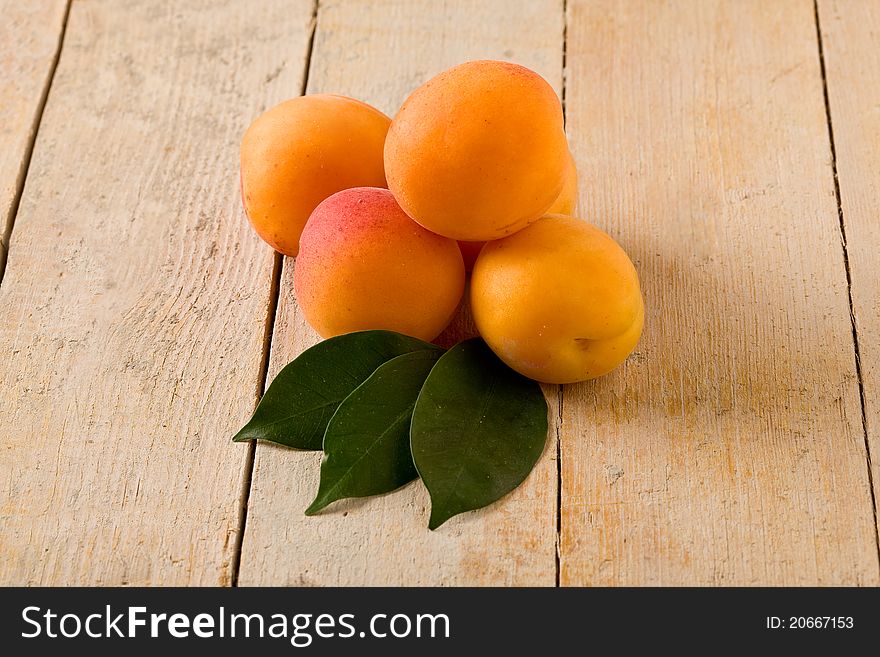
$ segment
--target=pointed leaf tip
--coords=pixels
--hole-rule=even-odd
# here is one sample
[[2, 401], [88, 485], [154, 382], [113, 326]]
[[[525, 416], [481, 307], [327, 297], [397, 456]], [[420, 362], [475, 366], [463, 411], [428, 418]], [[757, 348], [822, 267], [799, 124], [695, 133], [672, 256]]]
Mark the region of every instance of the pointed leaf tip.
[[303, 512], [307, 516], [313, 516], [318, 514], [326, 505], [326, 503], [320, 503], [317, 499]]
[[314, 500], [306, 511], [306, 515], [312, 515], [337, 500], [352, 497], [363, 497], [391, 492], [418, 477], [410, 452], [409, 431], [413, 409], [423, 382], [443, 352], [439, 349], [428, 349], [398, 356], [383, 364], [342, 402], [328, 425], [324, 438], [324, 457], [322, 461], [319, 488]]
[[548, 432], [547, 402], [539, 384], [515, 372], [504, 364], [480, 338], [460, 342], [440, 358], [426, 379], [414, 409], [411, 428], [411, 446], [414, 463], [431, 497], [431, 513], [428, 526], [432, 531], [456, 515], [483, 507], [498, 500], [516, 488], [526, 479], [543, 451]]
[[234, 443], [257, 439], [270, 441], [292, 448], [307, 450], [320, 450], [327, 425], [341, 402], [382, 364], [390, 359], [403, 354], [437, 347], [412, 337], [389, 331], [378, 330], [353, 332], [327, 339], [308, 349], [281, 370], [263, 395], [252, 417], [233, 438]]

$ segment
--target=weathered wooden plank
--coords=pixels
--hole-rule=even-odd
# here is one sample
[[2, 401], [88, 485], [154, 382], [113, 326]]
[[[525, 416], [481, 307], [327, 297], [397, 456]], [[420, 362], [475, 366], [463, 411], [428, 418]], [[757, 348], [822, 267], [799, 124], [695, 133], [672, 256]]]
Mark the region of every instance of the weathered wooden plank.
[[[317, 488], [320, 454], [298, 453], [262, 444], [258, 445], [242, 556], [240, 580], [242, 584], [437, 585], [479, 585], [496, 584], [551, 585], [555, 584], [556, 500], [556, 444], [553, 430], [543, 458], [524, 486], [487, 510], [460, 516], [434, 532], [427, 531], [429, 497], [419, 482], [386, 497], [341, 503], [321, 516], [306, 518], [303, 514]], [[391, 114], [413, 88], [444, 68], [466, 60], [493, 57], [513, 60], [534, 68], [561, 90], [563, 29], [562, 0], [437, 3], [427, 0], [374, 3], [363, 0], [355, 2], [321, 2], [308, 91], [337, 92], [359, 97]], [[292, 287], [293, 261], [285, 261], [269, 376], [318, 339], [297, 310]], [[464, 317], [452, 332], [460, 332], [468, 320]], [[547, 391], [555, 399], [555, 387]]]
[[0, 0], [0, 16], [4, 17], [0, 25], [0, 80], [0, 280], [3, 273], [9, 239], [40, 114], [60, 46], [68, 0], [39, 0], [25, 3], [14, 0]]
[[880, 2], [842, 2], [838, 0], [819, 0], [817, 7], [822, 35], [828, 97], [835, 144], [836, 161], [851, 282], [852, 309], [857, 331], [865, 409], [865, 419], [876, 505], [880, 495], [880, 260], [876, 254], [880, 241], [880, 107]]
[[228, 584], [238, 529], [245, 455], [229, 442], [230, 432], [253, 408], [261, 360], [273, 257], [244, 221], [237, 189], [238, 144], [245, 126], [263, 108], [299, 91], [312, 9], [311, 1], [211, 2], [190, 3], [106, 0], [73, 3], [62, 54], [37, 139], [0, 296], [0, 409], [0, 515], [0, 581], [4, 584]]
[[568, 128], [581, 169], [583, 214], [618, 238], [633, 257], [642, 277], [647, 306], [646, 330], [639, 349], [623, 369], [599, 381], [566, 388], [563, 400], [562, 451], [561, 580], [563, 585], [878, 584], [878, 564], [850, 322], [846, 275], [840, 239], [812, 2], [808, 0], [636, 4], [611, 0], [568, 0], [567, 89]]

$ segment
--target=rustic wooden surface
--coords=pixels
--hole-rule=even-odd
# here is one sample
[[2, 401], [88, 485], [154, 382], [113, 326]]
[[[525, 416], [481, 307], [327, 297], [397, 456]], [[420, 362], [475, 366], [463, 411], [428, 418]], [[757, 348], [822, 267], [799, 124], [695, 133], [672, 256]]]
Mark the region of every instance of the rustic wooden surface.
[[61, 55], [36, 142], [0, 294], [0, 380], [2, 419], [0, 584], [229, 584], [236, 555], [245, 460], [240, 450], [228, 444], [230, 428], [253, 409], [262, 354], [273, 258], [242, 220], [236, 173], [241, 128], [261, 109], [279, 100], [301, 77], [311, 5], [266, 1], [259, 13], [239, 2], [179, 3], [105, 0], [101, 2], [73, 2]]
[[[477, 1], [235, 0], [74, 0], [65, 29], [66, 1], [0, 4], [0, 13], [14, 18], [0, 27], [0, 212], [12, 231], [8, 265], [0, 287], [0, 584], [446, 584], [451, 585], [880, 584], [875, 502], [880, 444], [880, 279], [875, 247], [880, 241], [880, 3], [833, 0], [630, 2], [610, 0]], [[417, 482], [390, 496], [339, 504], [313, 519], [301, 515], [316, 489], [318, 455], [228, 442], [250, 413], [265, 379], [317, 339], [298, 313], [291, 285], [292, 262], [278, 259], [249, 230], [237, 196], [237, 150], [242, 130], [264, 108], [305, 90], [354, 94], [391, 114], [410, 90], [445, 66], [478, 57], [506, 58], [536, 68], [564, 95], [569, 136], [580, 167], [582, 214], [620, 239], [640, 271], [648, 309], [644, 339], [624, 368], [594, 383], [545, 389], [551, 402], [551, 430], [544, 458], [523, 487], [496, 505], [427, 531], [427, 495]], [[446, 339], [470, 330], [466, 310]]]
[[31, 153], [35, 131], [40, 117], [59, 49], [68, 5], [67, 0], [41, 0], [25, 3], [14, 0], [0, 0], [0, 71], [0, 180], [0, 280], [5, 266], [7, 246]]
[[877, 584], [878, 558], [844, 266], [812, 3], [795, 0], [774, 3], [705, 1], [682, 13], [676, 4], [570, 1], [568, 35], [568, 125], [583, 176], [583, 213], [619, 237], [639, 268], [647, 303], [646, 332], [636, 354], [621, 370], [597, 382], [568, 387], [563, 397], [561, 584]]
[[819, 0], [818, 8], [827, 78], [828, 96], [835, 143], [835, 158], [851, 285], [852, 312], [857, 330], [865, 420], [865, 430], [872, 457], [870, 461], [875, 501], [880, 497], [880, 258], [877, 253], [880, 242], [880, 2], [859, 2]]

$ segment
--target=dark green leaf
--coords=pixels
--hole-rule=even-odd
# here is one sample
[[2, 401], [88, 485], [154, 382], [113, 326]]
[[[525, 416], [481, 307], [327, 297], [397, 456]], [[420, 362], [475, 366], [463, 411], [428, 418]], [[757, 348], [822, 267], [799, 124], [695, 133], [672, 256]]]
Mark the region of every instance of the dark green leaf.
[[388, 331], [373, 330], [356, 332], [334, 337], [321, 342], [307, 350], [280, 371], [267, 390], [250, 420], [232, 439], [237, 442], [255, 439], [267, 440], [298, 449], [320, 450], [327, 425], [340, 403], [384, 362], [402, 354], [436, 347], [415, 338]]
[[516, 373], [501, 362], [482, 340], [477, 338], [460, 343], [441, 357], [426, 379], [414, 409], [411, 428], [411, 447], [415, 465], [430, 494], [432, 506], [429, 528], [434, 530], [455, 515], [485, 506], [499, 499], [514, 489], [526, 478], [541, 455], [547, 436], [547, 404], [539, 384]]
[[414, 352], [396, 357], [382, 365], [341, 403], [327, 427], [323, 445], [325, 455], [321, 465], [320, 485], [316, 498], [306, 511], [306, 515], [312, 515], [334, 501], [348, 497], [363, 497], [393, 491], [417, 477], [409, 446], [409, 430], [413, 409], [423, 383], [443, 351], [435, 349]]

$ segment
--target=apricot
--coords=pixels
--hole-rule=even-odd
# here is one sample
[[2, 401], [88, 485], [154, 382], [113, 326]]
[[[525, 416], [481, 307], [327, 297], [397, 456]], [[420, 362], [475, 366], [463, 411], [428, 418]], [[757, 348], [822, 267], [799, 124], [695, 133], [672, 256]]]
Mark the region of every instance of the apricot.
[[391, 119], [364, 102], [338, 95], [316, 94], [288, 100], [270, 109], [256, 119], [245, 133], [241, 146], [241, 191], [246, 213], [257, 234], [277, 251], [289, 256], [297, 256], [301, 232], [309, 216], [318, 204], [333, 193], [356, 186], [386, 186], [382, 148]]
[[621, 364], [637, 344], [643, 327], [644, 309], [637, 273], [627, 254], [609, 235], [586, 222], [559, 215], [548, 215], [513, 235], [487, 244], [478, 257], [471, 279], [471, 304], [476, 325], [481, 335], [497, 355], [513, 369], [530, 378], [547, 383], [571, 383], [601, 376]]
[[549, 209], [546, 212], [546, 214], [559, 214], [571, 216], [575, 216], [577, 212], [578, 200], [578, 173], [575, 161], [570, 151], [568, 151], [566, 161], [563, 177], [563, 185], [560, 193]]
[[295, 262], [294, 283], [298, 303], [310, 325], [324, 338], [357, 330], [376, 329], [392, 330], [429, 341], [438, 336], [455, 314], [464, 290], [465, 276], [461, 254], [455, 241], [430, 232], [414, 222], [400, 207], [388, 190], [362, 187], [338, 192], [319, 204], [309, 219], [300, 239], [300, 252]]
[[440, 235], [466, 241], [493, 240], [515, 232], [543, 215], [558, 197], [563, 186], [567, 147], [560, 101], [548, 83], [535, 72], [513, 63], [483, 60], [464, 63], [440, 73], [410, 94], [393, 120], [386, 139], [384, 154], [388, 186], [403, 209], [421, 225]]
[[[559, 195], [546, 214], [561, 214], [573, 216], [576, 212], [578, 199], [578, 173], [573, 156], [569, 152], [564, 173], [563, 187]], [[471, 272], [485, 241], [458, 241], [462, 254], [466, 272]]]

